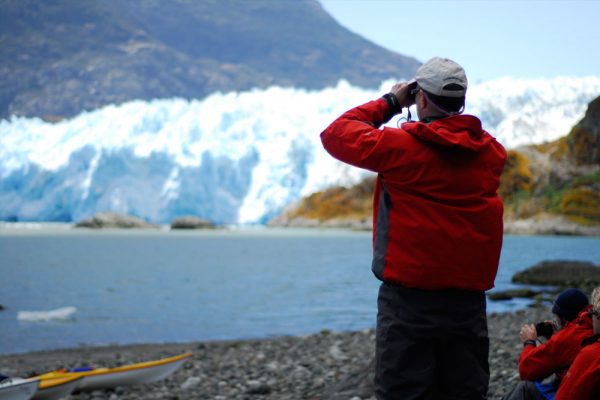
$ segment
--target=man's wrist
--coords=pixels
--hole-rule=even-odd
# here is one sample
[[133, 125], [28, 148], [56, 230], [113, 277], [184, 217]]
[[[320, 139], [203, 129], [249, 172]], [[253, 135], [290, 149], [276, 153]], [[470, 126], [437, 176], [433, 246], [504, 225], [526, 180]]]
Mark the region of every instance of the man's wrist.
[[382, 96], [383, 98], [386, 102], [388, 106], [389, 110], [389, 112], [392, 116], [398, 114], [402, 112], [402, 107], [395, 94], [394, 94], [390, 92]]
[[536, 341], [532, 339], [528, 339], [523, 342], [524, 347], [525, 346], [530, 345], [536, 346]]

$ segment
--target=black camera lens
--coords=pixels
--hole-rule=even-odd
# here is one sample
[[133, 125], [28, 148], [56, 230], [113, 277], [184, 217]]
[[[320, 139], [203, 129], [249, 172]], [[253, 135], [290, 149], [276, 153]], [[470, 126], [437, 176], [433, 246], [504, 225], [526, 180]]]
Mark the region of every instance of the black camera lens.
[[554, 332], [554, 328], [552, 324], [548, 322], [540, 322], [535, 325], [536, 331], [538, 336], [544, 337], [548, 339], [552, 336]]

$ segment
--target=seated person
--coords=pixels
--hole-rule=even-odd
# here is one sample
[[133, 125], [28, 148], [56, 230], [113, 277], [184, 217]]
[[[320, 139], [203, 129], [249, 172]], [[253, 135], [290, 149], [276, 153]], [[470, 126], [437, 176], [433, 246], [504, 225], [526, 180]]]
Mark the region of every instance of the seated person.
[[[593, 334], [591, 318], [587, 311], [591, 308], [587, 297], [581, 290], [572, 288], [564, 291], [556, 298], [552, 310], [558, 321], [555, 327], [556, 332], [551, 331], [542, 335], [549, 338], [545, 343], [537, 345], [538, 336], [543, 336], [536, 331], [542, 328], [542, 324], [527, 324], [522, 327], [519, 336], [524, 345], [519, 362], [519, 372], [522, 380], [509, 394], [505, 396], [503, 400], [521, 400], [525, 399], [538, 400], [549, 400], [553, 399], [560, 382], [580, 350], [582, 341]], [[552, 376], [555, 373], [555, 378], [550, 384], [545, 384], [540, 381]]]
[[600, 399], [600, 287], [597, 287], [592, 294], [592, 304], [593, 308], [590, 311], [593, 321], [593, 329], [594, 335], [583, 342], [583, 347], [577, 356], [563, 379], [555, 398], [557, 400], [596, 400]]

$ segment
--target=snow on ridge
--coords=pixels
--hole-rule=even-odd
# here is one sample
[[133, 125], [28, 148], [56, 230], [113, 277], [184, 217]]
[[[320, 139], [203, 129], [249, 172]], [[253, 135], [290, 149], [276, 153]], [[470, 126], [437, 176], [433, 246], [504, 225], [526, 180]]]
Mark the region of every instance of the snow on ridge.
[[484, 127], [507, 147], [515, 147], [526, 144], [536, 144], [557, 139], [568, 134], [573, 126], [583, 117], [589, 102], [600, 95], [600, 77], [557, 77], [553, 79], [520, 79], [507, 77], [482, 83], [469, 89], [467, 96], [467, 105], [466, 112], [479, 116], [482, 120]]
[[[383, 82], [378, 90], [365, 90], [340, 81], [336, 87], [310, 91], [303, 89], [274, 87], [237, 93], [216, 93], [202, 100], [164, 99], [147, 102], [133, 101], [116, 106], [112, 105], [53, 124], [34, 118], [14, 118], [0, 121], [0, 199], [6, 204], [0, 208], [0, 219], [10, 216], [21, 219], [83, 217], [109, 206], [153, 220], [165, 220], [180, 212], [193, 213], [218, 222], [237, 223], [263, 222], [293, 200], [331, 185], [355, 183], [367, 173], [342, 164], [333, 159], [322, 149], [319, 134], [332, 120], [351, 107], [379, 97], [393, 85], [392, 81]], [[600, 77], [561, 77], [552, 79], [526, 79], [504, 78], [469, 86], [466, 112], [480, 117], [485, 128], [507, 147], [552, 140], [565, 135], [583, 116], [589, 102], [600, 94]], [[44, 187], [31, 196], [17, 181], [34, 178], [45, 171]], [[56, 179], [47, 178], [48, 173], [56, 174]], [[67, 188], [68, 196], [59, 194]], [[396, 126], [397, 118], [389, 123]]]

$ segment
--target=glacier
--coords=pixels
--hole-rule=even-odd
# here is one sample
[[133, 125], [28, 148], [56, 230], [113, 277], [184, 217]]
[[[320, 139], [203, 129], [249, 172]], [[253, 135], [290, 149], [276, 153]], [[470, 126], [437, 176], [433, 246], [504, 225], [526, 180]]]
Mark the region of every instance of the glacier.
[[[365, 177], [369, 172], [347, 166], [333, 159], [322, 149], [319, 134], [334, 119], [349, 108], [379, 97], [393, 85], [392, 81], [383, 82], [377, 89], [357, 88], [342, 80], [336, 86], [316, 91], [278, 87], [234, 93], [216, 93], [202, 100], [160, 99], [147, 102], [135, 101], [84, 112], [71, 119], [50, 123], [34, 118], [13, 117], [0, 121], [0, 221], [77, 221], [103, 211], [114, 211], [137, 216], [151, 222], [167, 223], [177, 216], [195, 215], [218, 224], [263, 224], [280, 213], [283, 208], [301, 197], [333, 185], [350, 185]], [[466, 112], [480, 117], [485, 128], [508, 148], [552, 140], [565, 135], [584, 116], [588, 103], [600, 94], [600, 77], [562, 77], [551, 79], [516, 79], [507, 77], [472, 85], [468, 90]], [[394, 126], [402, 122], [400, 115], [388, 124]]]

